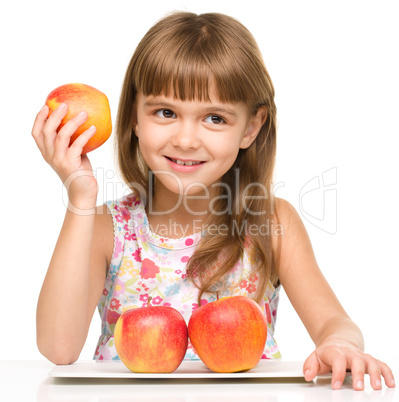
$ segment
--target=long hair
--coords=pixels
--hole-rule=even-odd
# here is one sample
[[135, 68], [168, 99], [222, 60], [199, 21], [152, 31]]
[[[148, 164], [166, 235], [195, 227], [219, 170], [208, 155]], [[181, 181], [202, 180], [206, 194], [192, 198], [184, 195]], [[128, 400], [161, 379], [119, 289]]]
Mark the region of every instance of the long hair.
[[204, 235], [187, 265], [188, 276], [200, 290], [198, 300], [204, 292], [216, 292], [215, 286], [235, 265], [243, 257], [244, 248], [248, 250], [259, 278], [259, 284], [254, 298], [260, 302], [270, 279], [274, 285], [278, 282], [275, 272], [276, 258], [272, 250], [272, 242], [270, 234], [248, 228], [270, 228], [276, 213], [273, 209], [272, 181], [276, 154], [276, 107], [274, 101], [274, 87], [267, 71], [260, 51], [251, 33], [236, 19], [222, 14], [212, 13], [198, 15], [186, 12], [175, 12], [158, 21], [142, 39], [132, 57], [126, 73], [122, 89], [116, 127], [116, 140], [119, 169], [126, 183], [136, 183], [130, 187], [137, 192], [138, 185], [149, 197], [149, 169], [141, 155], [134, 129], [135, 102], [137, 94], [173, 96], [181, 100], [209, 100], [210, 84], [214, 85], [219, 101], [232, 103], [239, 102], [246, 104], [250, 113], [255, 114], [262, 105], [267, 107], [267, 118], [254, 142], [246, 149], [240, 149], [235, 162], [231, 168], [221, 179], [221, 189], [230, 189], [228, 197], [219, 197], [213, 208], [219, 211], [226, 211], [227, 203], [234, 207], [227, 213], [210, 214], [207, 223], [230, 228], [228, 235], [218, 236]]

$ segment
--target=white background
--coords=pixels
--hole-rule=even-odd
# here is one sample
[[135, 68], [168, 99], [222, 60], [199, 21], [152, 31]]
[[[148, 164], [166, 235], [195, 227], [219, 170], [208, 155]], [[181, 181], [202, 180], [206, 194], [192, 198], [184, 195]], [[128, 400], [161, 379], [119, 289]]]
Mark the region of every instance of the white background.
[[[238, 18], [256, 37], [275, 87], [278, 112], [278, 156], [276, 170], [276, 195], [287, 199], [300, 211], [311, 238], [319, 265], [348, 313], [364, 332], [367, 351], [386, 360], [399, 357], [397, 336], [398, 316], [398, 242], [399, 208], [397, 140], [399, 133], [398, 113], [399, 75], [398, 47], [399, 31], [397, 1], [207, 1], [45, 1], [14, 1], [1, 5], [0, 29], [1, 47], [1, 156], [1, 298], [0, 359], [42, 359], [35, 344], [35, 314], [38, 295], [64, 216], [62, 183], [41, 157], [30, 134], [34, 118], [52, 89], [68, 82], [81, 82], [97, 87], [109, 96], [114, 122], [124, 72], [137, 43], [153, 23], [172, 10], [186, 10], [198, 13], [216, 11]], [[276, 338], [285, 360], [304, 360], [314, 346], [283, 292], [277, 321]], [[98, 171], [100, 186], [99, 203], [123, 193], [123, 185], [114, 174], [112, 141], [108, 141], [104, 146], [89, 155], [94, 169]], [[100, 321], [96, 312], [81, 359], [91, 359], [100, 330]], [[300, 205], [300, 192], [316, 183], [327, 170], [325, 184], [332, 184], [325, 193], [322, 187], [305, 195]]]

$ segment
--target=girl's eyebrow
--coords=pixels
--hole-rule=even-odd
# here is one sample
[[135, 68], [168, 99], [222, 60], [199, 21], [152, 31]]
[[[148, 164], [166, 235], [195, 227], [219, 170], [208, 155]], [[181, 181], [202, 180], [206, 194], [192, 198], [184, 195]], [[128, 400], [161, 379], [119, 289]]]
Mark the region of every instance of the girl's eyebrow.
[[229, 107], [211, 106], [210, 107], [204, 108], [204, 112], [211, 113], [215, 113], [228, 114], [232, 116], [233, 117], [237, 117], [237, 112]]
[[[217, 113], [228, 114], [234, 117], [237, 117], [237, 112], [233, 109], [227, 106], [222, 106], [216, 105], [214, 106], [210, 105], [200, 109], [204, 113]], [[148, 108], [159, 107], [159, 108], [172, 109], [172, 110], [176, 109], [176, 105], [171, 104], [162, 100], [154, 99], [149, 99], [144, 102], [144, 107]]]
[[154, 99], [149, 99], [144, 103], [144, 107], [160, 107], [164, 108], [173, 109], [174, 107], [173, 105], [163, 101]]

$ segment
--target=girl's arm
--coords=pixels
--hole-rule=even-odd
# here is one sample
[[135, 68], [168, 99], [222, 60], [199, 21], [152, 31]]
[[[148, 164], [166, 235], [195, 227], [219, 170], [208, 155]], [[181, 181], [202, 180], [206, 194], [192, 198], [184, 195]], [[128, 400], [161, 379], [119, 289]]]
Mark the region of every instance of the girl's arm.
[[56, 364], [70, 364], [77, 360], [86, 340], [91, 320], [103, 290], [106, 273], [112, 251], [113, 239], [112, 217], [107, 213], [107, 208], [103, 206], [97, 208], [97, 215], [82, 216], [67, 210], [64, 222], [40, 293], [37, 308], [37, 344], [40, 351], [47, 359]]
[[82, 154], [83, 147], [95, 132], [95, 128], [88, 129], [69, 147], [70, 138], [79, 126], [87, 120], [87, 114], [83, 113], [73, 118], [57, 133], [61, 121], [67, 113], [67, 105], [62, 105], [48, 117], [48, 109], [45, 105], [37, 116], [32, 130], [32, 134], [43, 157], [55, 171], [67, 188], [69, 203], [64, 222], [40, 294], [37, 309], [37, 345], [42, 354], [55, 364], [68, 364], [76, 361], [84, 345], [92, 316], [103, 289], [106, 272], [113, 245], [113, 229], [111, 216], [105, 213], [106, 207], [96, 209], [97, 185], [88, 157]]
[[281, 251], [278, 275], [287, 295], [302, 321], [315, 344], [316, 348], [304, 363], [305, 380], [311, 381], [317, 375], [332, 371], [332, 386], [336, 389], [340, 388], [344, 380], [347, 368], [351, 370], [353, 379], [353, 388], [361, 390], [364, 386], [364, 374], [369, 373], [372, 387], [376, 389], [381, 389], [381, 374], [389, 388], [394, 386], [394, 379], [391, 371], [386, 364], [363, 352], [364, 346], [362, 333], [349, 317], [343, 308], [329, 285], [319, 269], [307, 232], [298, 214], [290, 203], [281, 199], [276, 199], [279, 222], [283, 227], [284, 234], [281, 238]]

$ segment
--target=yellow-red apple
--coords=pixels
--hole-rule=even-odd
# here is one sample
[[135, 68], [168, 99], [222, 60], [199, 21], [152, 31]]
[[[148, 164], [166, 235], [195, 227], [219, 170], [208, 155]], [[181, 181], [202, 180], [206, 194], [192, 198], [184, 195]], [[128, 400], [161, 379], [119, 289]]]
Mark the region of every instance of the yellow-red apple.
[[247, 296], [236, 296], [221, 299], [204, 305], [193, 312], [188, 323], [188, 331], [191, 342], [198, 355], [206, 366], [214, 372], [236, 372], [251, 369], [257, 365], [262, 356], [267, 338], [267, 323], [266, 318], [258, 304]]
[[118, 320], [115, 326], [114, 335], [115, 346], [121, 360], [129, 370], [138, 373], [170, 373], [176, 370], [181, 363], [186, 353], [188, 342], [188, 336], [187, 325], [183, 317], [178, 311], [171, 307], [165, 306], [148, 306], [125, 311]]
[[68, 104], [68, 113], [62, 120], [57, 131], [59, 131], [69, 120], [82, 111], [86, 111], [88, 115], [86, 122], [78, 128], [71, 138], [70, 145], [76, 140], [76, 138], [91, 126], [95, 125], [96, 129], [95, 133], [84, 147], [82, 153], [85, 154], [97, 148], [101, 145], [110, 137], [112, 130], [111, 116], [109, 102], [107, 96], [102, 92], [95, 88], [85, 84], [75, 83], [63, 85], [53, 90], [47, 97], [46, 104], [49, 108], [49, 115], [62, 103]]

